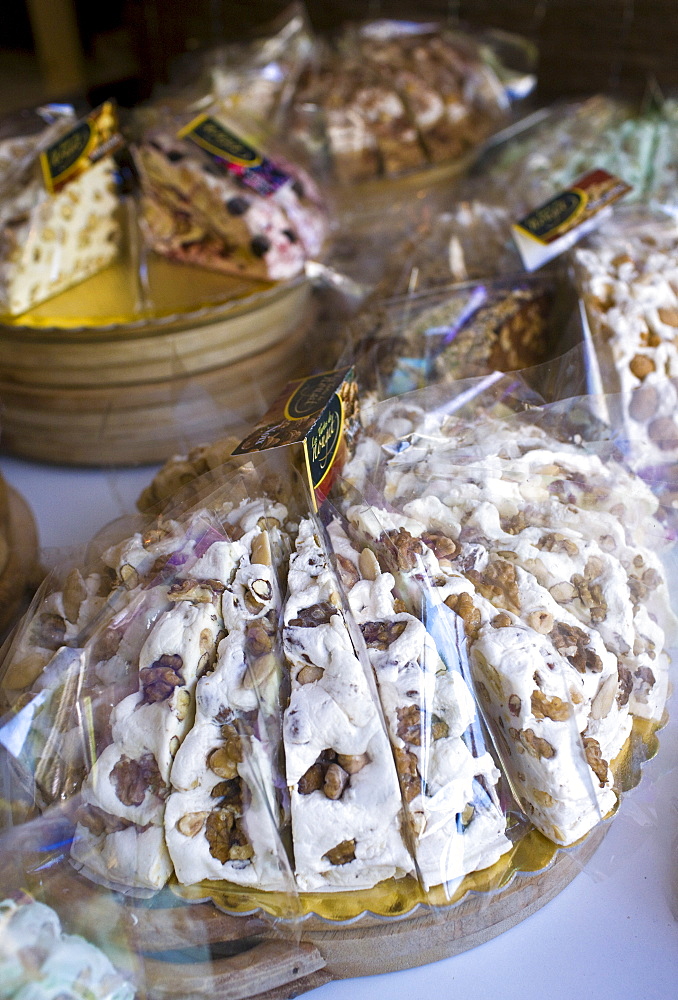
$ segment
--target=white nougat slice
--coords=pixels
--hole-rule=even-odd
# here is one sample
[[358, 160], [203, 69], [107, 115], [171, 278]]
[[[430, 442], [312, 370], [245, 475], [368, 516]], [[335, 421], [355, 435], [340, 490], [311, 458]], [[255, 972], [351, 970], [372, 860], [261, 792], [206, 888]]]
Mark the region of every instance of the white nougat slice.
[[296, 880], [301, 891], [369, 888], [384, 879], [412, 871], [413, 864], [402, 835], [403, 810], [399, 784], [390, 745], [367, 666], [357, 655], [339, 599], [336, 582], [311, 519], [303, 519], [288, 574], [288, 594], [284, 611], [283, 647], [291, 672], [291, 698], [285, 713], [283, 731], [288, 786], [290, 793]]
[[494, 788], [500, 775], [489, 753], [484, 750], [474, 699], [459, 669], [453, 669], [453, 651], [465, 656], [465, 638], [456, 636], [454, 615], [444, 607], [451, 624], [442, 637], [450, 664], [442, 660], [434, 639], [421, 620], [404, 611], [396, 611], [393, 593], [395, 577], [381, 571], [372, 550], [357, 551], [335, 521], [328, 528], [349, 594], [350, 609], [360, 626], [376, 678], [412, 830], [417, 872], [425, 888], [458, 879], [469, 872], [490, 866], [512, 846], [505, 834], [506, 822]]
[[[374, 538], [381, 551], [390, 551], [406, 589], [427, 578], [441, 601], [463, 619], [469, 642], [469, 656], [480, 701], [520, 804], [538, 828], [555, 842], [569, 845], [598, 823], [617, 801], [608, 761], [619, 751], [631, 729], [627, 706], [616, 701], [621, 686], [615, 657], [607, 651], [595, 631], [588, 632], [531, 577], [475, 542], [457, 552], [446, 543], [445, 535], [407, 516], [381, 510], [354, 508], [349, 512], [351, 519]], [[605, 711], [595, 712], [594, 705], [605, 702]]]
[[[0, 313], [18, 315], [108, 266], [118, 254], [120, 238], [119, 201], [115, 181], [115, 164], [110, 156], [104, 158], [67, 183], [57, 194], [51, 195], [46, 191], [35, 152], [34, 159], [27, 155], [25, 169], [17, 171], [0, 148], [0, 189], [2, 196], [0, 210]], [[6, 140], [0, 147], [11, 147], [17, 140]]]
[[84, 784], [72, 856], [76, 864], [103, 882], [143, 889], [157, 889], [163, 886], [172, 870], [163, 835], [163, 817], [173, 759], [193, 720], [193, 694], [198, 675], [213, 655], [222, 621], [213, 600], [197, 604], [182, 599], [157, 619], [139, 653], [139, 688], [116, 706], [111, 717], [113, 739], [95, 763]]
[[[276, 770], [279, 752], [281, 660], [274, 641], [280, 602], [269, 541], [270, 507], [262, 501], [240, 512], [240, 529], [248, 528], [230, 547], [237, 559], [234, 576], [222, 594], [222, 611], [229, 633], [219, 644], [215, 669], [197, 682], [195, 723], [176, 756], [171, 775], [172, 790], [165, 811], [165, 836], [178, 880], [188, 885], [212, 878], [278, 891], [293, 883], [281, 836], [284, 817], [277, 790], [283, 784]], [[287, 512], [279, 505], [274, 509], [276, 525]], [[212, 561], [213, 545], [203, 558], [203, 568]]]

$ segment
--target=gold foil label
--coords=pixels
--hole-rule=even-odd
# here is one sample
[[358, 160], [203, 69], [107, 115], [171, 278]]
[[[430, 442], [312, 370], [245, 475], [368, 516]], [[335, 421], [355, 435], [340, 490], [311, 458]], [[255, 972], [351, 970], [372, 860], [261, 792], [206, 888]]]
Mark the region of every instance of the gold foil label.
[[50, 193], [55, 194], [62, 190], [68, 183], [80, 176], [96, 162], [113, 153], [124, 145], [124, 141], [118, 130], [118, 121], [117, 110], [113, 102], [107, 101], [88, 115], [63, 136], [40, 154], [41, 167], [46, 187]]

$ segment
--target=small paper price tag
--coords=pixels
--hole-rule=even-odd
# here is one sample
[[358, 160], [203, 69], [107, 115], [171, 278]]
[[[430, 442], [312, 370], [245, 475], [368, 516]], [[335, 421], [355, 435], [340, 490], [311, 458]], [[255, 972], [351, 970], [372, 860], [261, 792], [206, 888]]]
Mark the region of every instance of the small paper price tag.
[[107, 101], [88, 115], [63, 136], [40, 154], [41, 167], [46, 187], [51, 194], [57, 194], [71, 181], [78, 177], [102, 158], [111, 154], [124, 145], [124, 140], [118, 129], [118, 118], [116, 106], [112, 101]]
[[201, 114], [178, 132], [176, 137], [188, 139], [208, 154], [212, 161], [226, 172], [236, 175], [244, 184], [262, 195], [269, 196], [291, 180], [291, 176], [217, 119], [207, 114]]
[[527, 271], [533, 271], [571, 247], [587, 233], [599, 225], [611, 212], [612, 204], [632, 189], [627, 183], [602, 169], [595, 169], [579, 177], [571, 186], [540, 206], [512, 226], [513, 236]]
[[316, 510], [322, 505], [336, 476], [343, 465], [346, 449], [346, 425], [357, 418], [357, 391], [352, 366], [323, 373], [289, 383], [254, 430], [232, 451], [235, 456], [298, 444], [303, 446], [304, 464]]

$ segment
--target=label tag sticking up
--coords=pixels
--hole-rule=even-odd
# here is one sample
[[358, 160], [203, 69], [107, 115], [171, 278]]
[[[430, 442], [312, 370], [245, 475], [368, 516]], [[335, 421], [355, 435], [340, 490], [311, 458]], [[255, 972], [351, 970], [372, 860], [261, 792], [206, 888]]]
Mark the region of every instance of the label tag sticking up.
[[512, 226], [513, 236], [527, 271], [533, 271], [571, 247], [582, 237], [600, 224], [612, 211], [611, 205], [632, 189], [630, 185], [604, 170], [595, 169], [579, 177], [569, 189], [562, 191]]
[[124, 145], [124, 140], [118, 129], [118, 118], [116, 106], [112, 101], [107, 101], [84, 118], [67, 133], [40, 154], [40, 159], [43, 176], [47, 190], [52, 194], [58, 194], [68, 183], [81, 175], [94, 164], [106, 156], [110, 155]]
[[296, 444], [303, 445], [304, 463], [316, 510], [322, 505], [336, 476], [340, 471], [346, 455], [346, 425], [357, 418], [357, 390], [352, 366], [290, 382], [254, 429], [233, 452], [234, 456], [243, 455]]
[[246, 185], [261, 195], [269, 196], [291, 180], [291, 176], [217, 119], [207, 114], [201, 114], [185, 126], [177, 133], [177, 137], [190, 140], [210, 156], [211, 160], [225, 172], [235, 175]]

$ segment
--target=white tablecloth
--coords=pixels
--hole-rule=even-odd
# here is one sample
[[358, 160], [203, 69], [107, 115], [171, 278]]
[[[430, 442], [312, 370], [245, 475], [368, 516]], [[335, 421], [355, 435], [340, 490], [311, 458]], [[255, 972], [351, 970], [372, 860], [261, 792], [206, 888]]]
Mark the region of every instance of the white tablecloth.
[[[425, 997], [435, 1000], [558, 1000], [671, 1000], [678, 997], [678, 720], [678, 698], [673, 698], [670, 724], [660, 733], [660, 755], [646, 766], [642, 784], [626, 797], [603, 844], [581, 874], [551, 902], [515, 927], [480, 947], [434, 964], [389, 974], [331, 983], [307, 995], [315, 1000], [409, 1000]], [[0, 462], [3, 477], [22, 494], [34, 512], [41, 543], [51, 561], [86, 542], [111, 520], [134, 512], [135, 499], [153, 475], [154, 469], [76, 470], [4, 458]]]

